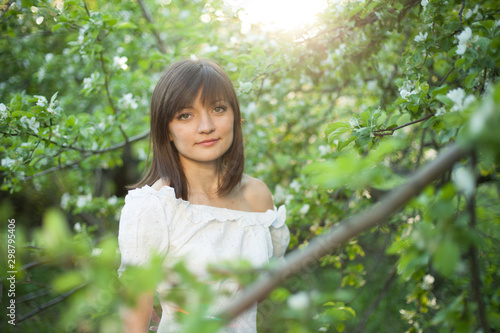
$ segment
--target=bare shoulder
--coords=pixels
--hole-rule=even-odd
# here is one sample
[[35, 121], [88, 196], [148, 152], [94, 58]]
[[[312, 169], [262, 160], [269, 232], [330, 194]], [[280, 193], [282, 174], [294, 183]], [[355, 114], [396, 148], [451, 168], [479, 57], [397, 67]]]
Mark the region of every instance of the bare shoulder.
[[264, 212], [270, 209], [274, 209], [274, 204], [273, 197], [271, 192], [265, 183], [258, 179], [244, 174], [242, 180], [242, 189], [245, 200], [249, 203], [251, 207], [254, 212]]
[[151, 187], [157, 191], [161, 190], [161, 188], [165, 186], [169, 186], [169, 183], [161, 178], [157, 180]]

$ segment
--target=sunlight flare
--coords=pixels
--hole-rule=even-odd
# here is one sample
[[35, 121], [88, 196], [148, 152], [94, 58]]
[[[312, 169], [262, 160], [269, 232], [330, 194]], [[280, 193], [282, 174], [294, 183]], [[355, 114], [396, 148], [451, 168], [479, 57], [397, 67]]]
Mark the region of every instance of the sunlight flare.
[[307, 0], [309, 1], [298, 0], [228, 0], [228, 2], [234, 9], [242, 9], [239, 14], [240, 19], [244, 25], [261, 24], [267, 29], [274, 30], [291, 30], [299, 27], [305, 24], [313, 22], [318, 14], [328, 6], [325, 0]]

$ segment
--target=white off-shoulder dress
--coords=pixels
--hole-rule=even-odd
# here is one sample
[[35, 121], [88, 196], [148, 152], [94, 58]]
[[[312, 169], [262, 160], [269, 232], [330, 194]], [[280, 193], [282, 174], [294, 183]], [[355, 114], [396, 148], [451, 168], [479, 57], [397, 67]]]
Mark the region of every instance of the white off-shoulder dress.
[[[164, 264], [168, 267], [179, 260], [184, 260], [188, 269], [202, 280], [207, 276], [206, 268], [208, 264], [234, 259], [246, 259], [258, 268], [273, 258], [279, 259], [283, 257], [290, 239], [289, 231], [285, 223], [286, 211], [284, 206], [263, 212], [250, 212], [193, 204], [181, 199], [177, 199], [173, 188], [165, 186], [158, 191], [149, 186], [131, 190], [126, 196], [121, 215], [118, 236], [121, 259], [120, 273], [129, 265], [145, 265], [153, 252], [166, 256]], [[156, 289], [162, 308], [162, 314], [158, 332], [182, 332], [182, 328], [175, 321], [175, 309], [161, 297], [167, 293], [172, 282], [167, 278]], [[210, 284], [218, 296], [208, 311], [208, 315], [214, 315], [224, 308], [229, 302], [241, 292], [235, 282], [225, 279]], [[255, 305], [220, 331], [244, 333], [256, 332], [257, 306]]]

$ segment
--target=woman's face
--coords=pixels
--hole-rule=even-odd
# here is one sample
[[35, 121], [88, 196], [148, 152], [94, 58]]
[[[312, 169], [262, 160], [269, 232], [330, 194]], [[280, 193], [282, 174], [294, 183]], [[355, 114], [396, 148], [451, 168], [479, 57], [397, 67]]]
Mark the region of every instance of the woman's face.
[[215, 162], [228, 151], [233, 141], [234, 131], [234, 112], [228, 101], [218, 101], [210, 105], [203, 105], [200, 98], [201, 94], [201, 90], [193, 104], [184, 108], [176, 113], [173, 119], [169, 124], [170, 139], [174, 144], [179, 153], [180, 161], [184, 164], [186, 160], [205, 163], [210, 162]]

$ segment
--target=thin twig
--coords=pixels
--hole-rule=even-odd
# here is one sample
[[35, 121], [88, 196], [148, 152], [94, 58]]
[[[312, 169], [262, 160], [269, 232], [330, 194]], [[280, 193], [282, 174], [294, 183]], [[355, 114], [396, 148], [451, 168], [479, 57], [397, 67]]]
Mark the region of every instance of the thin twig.
[[[61, 148], [68, 150], [73, 150], [84, 153], [97, 154], [105, 153], [110, 151], [115, 150], [124, 146], [128, 143], [132, 143], [140, 140], [148, 136], [150, 132], [149, 130], [130, 138], [126, 141], [119, 143], [103, 149], [89, 149], [75, 146], [71, 144], [69, 145], [59, 143], [50, 139], [44, 138], [37, 134], [31, 132], [27, 132], [26, 134], [37, 138], [47, 143], [53, 144]], [[18, 132], [14, 133], [10, 133], [0, 132], [2, 134], [9, 136], [18, 136], [23, 133]]]
[[459, 12], [459, 16], [460, 30], [462, 30], [463, 17], [463, 13], [465, 6], [465, 0], [462, 0], [462, 4], [461, 8]]
[[[107, 98], [110, 105], [115, 115], [119, 114], [118, 110], [115, 105], [112, 99], [109, 86], [109, 74], [105, 66], [105, 63], [103, 55], [103, 51], [101, 51], [100, 54], [100, 60], [102, 69], [104, 74], [105, 82], [105, 89]], [[124, 138], [126, 142], [128, 142], [128, 138], [126, 134], [121, 125], [117, 125]]]
[[385, 136], [392, 135], [395, 131], [413, 124], [421, 122], [426, 120], [430, 118], [435, 115], [432, 113], [424, 117], [411, 122], [406, 123], [400, 126], [390, 129], [384, 129], [373, 131], [374, 136], [382, 137]]
[[451, 73], [452, 73], [455, 68], [455, 66], [453, 66], [441, 80], [438, 85], [438, 87], [442, 85], [446, 80]]
[[363, 315], [354, 332], [364, 332], [365, 326], [368, 319], [379, 303], [385, 297], [389, 290], [397, 275], [394, 267], [391, 273], [385, 283], [382, 289], [379, 293], [377, 297], [368, 307], [363, 314]]
[[72, 167], [79, 164], [86, 159], [92, 156], [112, 151], [123, 147], [126, 145], [145, 138], [149, 135], [149, 130], [146, 132], [130, 138], [128, 140], [103, 149], [96, 150], [90, 151], [90, 154], [82, 156], [82, 158], [70, 163], [66, 164], [62, 164], [58, 166], [50, 168], [38, 173], [28, 177], [20, 178], [21, 181], [24, 181], [48, 174], [55, 171], [64, 169]]
[[[476, 246], [472, 244], [469, 250], [469, 254], [471, 269], [470, 268], [472, 296], [477, 305], [477, 309], [479, 318], [483, 332], [488, 333], [491, 331], [487, 321], [485, 305], [482, 298], [481, 289], [480, 271]], [[476, 232], [476, 204], [475, 191], [471, 196], [467, 198], [467, 208], [470, 216], [469, 225], [472, 232]], [[475, 175], [477, 160], [475, 152], [471, 152], [471, 163], [474, 175]]]
[[342, 222], [337, 227], [314, 239], [306, 248], [294, 251], [286, 256], [285, 260], [278, 265], [276, 269], [271, 270], [267, 276], [245, 289], [243, 293], [235, 299], [216, 316], [229, 321], [257, 302], [262, 300], [275, 288], [292, 275], [305, 270], [310, 270], [318, 266], [318, 261], [324, 256], [329, 254], [341, 244], [380, 223], [386, 220], [389, 216], [402, 207], [410, 200], [419, 193], [429, 184], [451, 168], [455, 163], [466, 155], [469, 149], [455, 144], [441, 154], [432, 162], [418, 171], [407, 183], [392, 191], [379, 203], [364, 212]]
[[55, 305], [61, 302], [79, 290], [88, 285], [89, 282], [86, 282], [75, 288], [65, 293], [46, 303], [39, 306], [34, 310], [23, 316], [19, 317], [16, 321], [16, 323], [19, 323]]
[[423, 153], [424, 146], [425, 142], [425, 137], [427, 129], [428, 128], [424, 128], [422, 132], [420, 143], [419, 151], [417, 157], [417, 159], [415, 163], [415, 170], [419, 168], [420, 167], [420, 163]]
[[137, 0], [141, 8], [143, 14], [145, 18], [151, 26], [151, 29], [157, 41], [158, 45], [158, 47], [161, 53], [166, 54], [167, 52], [166, 47], [157, 30], [155, 29], [153, 20], [152, 19], [151, 15], [146, 7], [146, 6], [142, 0]]

